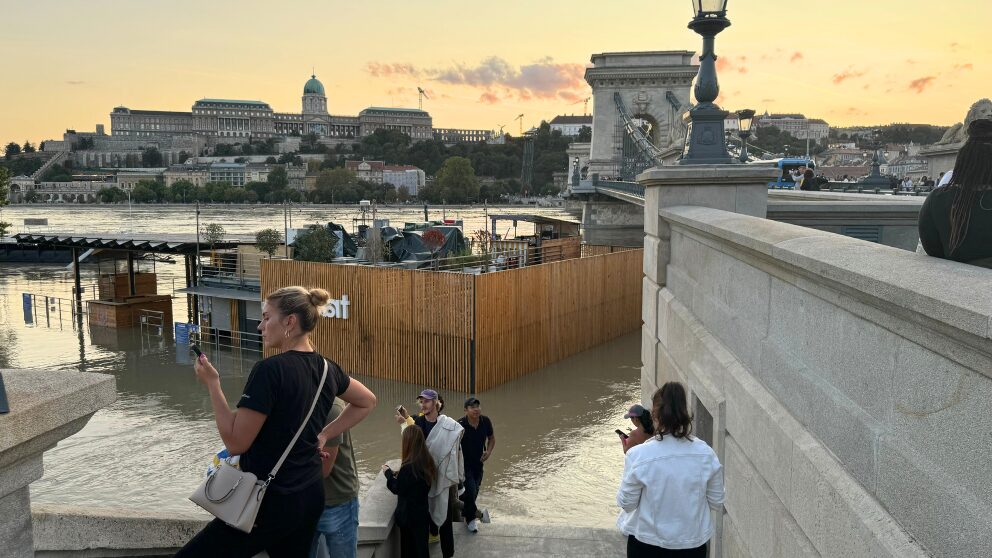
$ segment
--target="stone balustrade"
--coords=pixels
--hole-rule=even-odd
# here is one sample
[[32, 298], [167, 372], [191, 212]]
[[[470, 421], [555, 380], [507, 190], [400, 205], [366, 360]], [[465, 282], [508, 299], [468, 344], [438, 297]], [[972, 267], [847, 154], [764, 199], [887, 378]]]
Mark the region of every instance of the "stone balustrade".
[[641, 176], [646, 188], [646, 219], [642, 394], [646, 402], [663, 382], [677, 380], [688, 385], [698, 434], [713, 445], [725, 467], [727, 503], [714, 556], [735, 557], [870, 556], [875, 557], [948, 556], [975, 558], [992, 555], [992, 443], [992, 270], [932, 258], [847, 237], [734, 212], [730, 200], [746, 208], [759, 206], [760, 200], [740, 201], [741, 188], [718, 194], [672, 196], [673, 175], [659, 169]]
[[116, 395], [114, 377], [106, 375], [68, 371], [2, 370], [10, 408], [9, 414], [0, 415], [0, 549], [5, 558], [32, 557], [33, 553], [29, 484], [43, 475], [42, 454], [60, 441], [79, 431], [97, 410], [115, 401]]

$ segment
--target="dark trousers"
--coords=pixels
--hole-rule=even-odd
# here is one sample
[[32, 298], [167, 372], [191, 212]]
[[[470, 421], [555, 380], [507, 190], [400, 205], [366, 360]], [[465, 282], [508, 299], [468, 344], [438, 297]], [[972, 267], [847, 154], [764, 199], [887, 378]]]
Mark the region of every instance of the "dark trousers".
[[442, 525], [438, 527], [431, 519], [429, 531], [431, 535], [439, 535], [443, 558], [451, 558], [454, 554], [454, 549], [452, 519], [454, 515], [455, 504], [458, 500], [456, 485], [452, 485], [449, 490], [448, 507], [446, 519]]
[[466, 523], [476, 519], [478, 510], [476, 502], [483, 479], [483, 469], [481, 466], [477, 468], [471, 467], [465, 467], [465, 478], [464, 485], [465, 491], [460, 498], [464, 504], [462, 514]]
[[707, 554], [707, 544], [691, 549], [666, 549], [644, 543], [636, 539], [633, 535], [629, 535], [627, 543], [627, 554], [628, 558], [706, 558]]
[[178, 558], [222, 556], [234, 558], [241, 557], [250, 558], [265, 550], [271, 558], [308, 558], [315, 528], [324, 506], [323, 480], [319, 480], [306, 488], [293, 494], [283, 495], [269, 492], [265, 495], [254, 527], [250, 533], [245, 533], [229, 526], [219, 519], [214, 519], [174, 556]]
[[405, 527], [400, 527], [400, 558], [429, 558], [428, 530], [428, 525], [422, 524], [418, 525]]

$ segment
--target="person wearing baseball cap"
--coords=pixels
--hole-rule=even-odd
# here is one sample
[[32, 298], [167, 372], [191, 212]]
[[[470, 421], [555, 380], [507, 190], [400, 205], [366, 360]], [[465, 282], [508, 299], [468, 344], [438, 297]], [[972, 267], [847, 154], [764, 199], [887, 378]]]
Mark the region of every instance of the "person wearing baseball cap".
[[460, 445], [463, 430], [459, 422], [441, 413], [444, 407], [444, 399], [436, 390], [428, 388], [421, 391], [417, 399], [422, 414], [411, 418], [402, 406], [398, 407], [395, 419], [404, 429], [410, 426], [416, 426], [423, 431], [427, 447], [437, 467], [436, 478], [432, 480], [430, 492], [428, 497], [431, 514], [429, 543], [441, 542], [442, 558], [451, 558], [454, 554], [452, 521], [457, 500], [457, 484], [463, 480], [462, 468], [459, 462], [463, 460]]
[[624, 453], [626, 453], [630, 448], [640, 444], [649, 439], [654, 435], [654, 425], [650, 411], [639, 404], [635, 404], [629, 408], [628, 412], [624, 414], [624, 418], [628, 418], [634, 426], [633, 430], [625, 436], [621, 436], [621, 440]]
[[476, 397], [469, 397], [464, 404], [465, 416], [458, 420], [464, 430], [461, 442], [465, 473], [464, 492], [461, 497], [464, 504], [462, 512], [468, 531], [474, 533], [478, 532], [478, 521], [490, 523], [488, 510], [479, 510], [476, 503], [483, 477], [483, 464], [489, 459], [495, 446], [495, 439], [493, 426], [490, 418], [481, 414], [481, 402]]

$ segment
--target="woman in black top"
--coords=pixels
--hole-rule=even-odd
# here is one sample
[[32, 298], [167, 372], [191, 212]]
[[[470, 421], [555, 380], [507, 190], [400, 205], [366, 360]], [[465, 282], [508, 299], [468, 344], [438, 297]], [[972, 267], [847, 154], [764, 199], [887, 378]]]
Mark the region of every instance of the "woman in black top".
[[430, 517], [428, 498], [432, 480], [436, 474], [436, 466], [426, 446], [425, 438], [420, 428], [405, 428], [402, 437], [402, 460], [399, 472], [394, 472], [385, 464], [382, 469], [387, 481], [387, 488], [398, 497], [394, 518], [400, 530], [401, 542], [401, 558], [429, 558], [429, 549], [428, 540]]
[[992, 268], [992, 120], [982, 119], [973, 121], [968, 128], [969, 138], [959, 151], [950, 183], [936, 189], [928, 196], [921, 209], [919, 220], [919, 232], [921, 243], [926, 253], [933, 256]]
[[[196, 377], [208, 387], [218, 432], [230, 455], [241, 455], [240, 467], [262, 479], [266, 478], [304, 420], [315, 397], [326, 360], [314, 350], [308, 337], [320, 318], [320, 310], [329, 300], [329, 294], [323, 289], [308, 290], [298, 286], [279, 289], [266, 298], [259, 328], [265, 348], [278, 350], [279, 354], [260, 361], [253, 367], [235, 412], [230, 409], [221, 388], [218, 372], [203, 355], [195, 363]], [[308, 556], [315, 526], [323, 510], [324, 497], [319, 453], [325, 441], [352, 427], [368, 415], [376, 403], [375, 395], [359, 382], [346, 376], [337, 364], [328, 361], [328, 373], [316, 406], [305, 428], [266, 492], [252, 531], [248, 535], [215, 518], [175, 556], [210, 556], [251, 557], [265, 550], [271, 558]], [[326, 420], [336, 395], [349, 404], [336, 420], [327, 425]]]

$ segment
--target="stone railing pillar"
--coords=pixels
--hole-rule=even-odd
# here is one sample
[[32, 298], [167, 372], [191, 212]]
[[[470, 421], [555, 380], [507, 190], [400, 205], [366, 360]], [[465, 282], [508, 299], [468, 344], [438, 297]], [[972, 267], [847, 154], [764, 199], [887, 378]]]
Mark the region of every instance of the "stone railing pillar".
[[664, 286], [666, 282], [666, 268], [670, 258], [670, 229], [659, 215], [659, 209], [676, 206], [701, 206], [765, 218], [767, 212], [768, 182], [773, 181], [780, 171], [774, 166], [740, 165], [703, 165], [662, 167], [649, 169], [637, 177], [637, 182], [645, 186], [644, 225], [644, 273], [657, 286]]
[[11, 558], [34, 557], [29, 485], [43, 474], [42, 454], [60, 441], [79, 431], [96, 411], [116, 400], [115, 379], [108, 375], [75, 372], [24, 370], [2, 370], [11, 412], [0, 416], [0, 549], [3, 556]]

